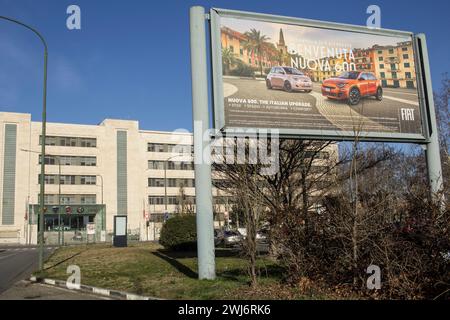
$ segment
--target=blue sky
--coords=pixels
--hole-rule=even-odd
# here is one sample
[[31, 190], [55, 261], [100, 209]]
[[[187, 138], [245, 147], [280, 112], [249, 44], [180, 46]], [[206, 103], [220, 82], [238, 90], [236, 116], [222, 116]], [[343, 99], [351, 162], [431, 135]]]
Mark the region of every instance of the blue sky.
[[[362, 25], [367, 19], [366, 8], [371, 4], [380, 5], [382, 12], [382, 27], [417, 32], [423, 32], [427, 34], [435, 90], [439, 88], [442, 73], [450, 71], [450, 43], [448, 33], [450, 29], [450, 1], [332, 1], [242, 0], [238, 1], [140, 0], [0, 0], [0, 14], [21, 20], [38, 28], [45, 36], [49, 45], [49, 70], [48, 121], [96, 124], [107, 118], [135, 119], [140, 121], [141, 129], [158, 130], [191, 129], [191, 97], [189, 43], [189, 6], [197, 5], [243, 10]], [[0, 111], [23, 112], [32, 113], [34, 120], [40, 120], [42, 81], [42, 48], [35, 36], [28, 31], [10, 23], [0, 21]], [[66, 8], [71, 4], [80, 5], [82, 12], [82, 31], [69, 31], [66, 27]]]

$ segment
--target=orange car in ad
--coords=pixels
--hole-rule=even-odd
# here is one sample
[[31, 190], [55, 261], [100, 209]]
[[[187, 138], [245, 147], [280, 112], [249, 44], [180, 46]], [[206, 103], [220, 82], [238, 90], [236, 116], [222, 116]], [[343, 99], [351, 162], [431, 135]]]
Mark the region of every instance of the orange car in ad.
[[350, 105], [357, 105], [360, 101], [362, 97], [373, 96], [379, 101], [381, 101], [383, 97], [383, 90], [381, 85], [381, 81], [377, 79], [373, 73], [369, 72], [348, 71], [343, 73], [337, 77], [327, 79], [322, 82], [322, 95], [327, 97], [327, 98], [339, 100], [348, 100]]

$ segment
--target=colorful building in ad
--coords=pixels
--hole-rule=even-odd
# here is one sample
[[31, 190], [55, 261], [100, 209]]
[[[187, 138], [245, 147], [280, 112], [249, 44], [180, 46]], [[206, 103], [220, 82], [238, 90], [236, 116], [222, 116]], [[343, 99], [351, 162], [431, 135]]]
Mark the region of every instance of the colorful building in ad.
[[373, 46], [372, 48], [374, 60], [375, 72], [377, 78], [381, 80], [384, 87], [407, 88], [413, 89], [417, 87], [416, 80], [414, 53], [411, 41], [397, 43], [397, 46]]

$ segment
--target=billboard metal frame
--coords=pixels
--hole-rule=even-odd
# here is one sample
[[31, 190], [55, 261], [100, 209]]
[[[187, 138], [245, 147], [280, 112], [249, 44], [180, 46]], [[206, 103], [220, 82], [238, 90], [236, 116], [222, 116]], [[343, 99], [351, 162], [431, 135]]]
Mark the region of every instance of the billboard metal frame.
[[[311, 20], [212, 8], [209, 14], [205, 14], [205, 9], [200, 6], [190, 7], [190, 41], [191, 63], [192, 97], [194, 148], [197, 209], [196, 216], [197, 220], [198, 268], [199, 279], [215, 280], [215, 251], [213, 230], [214, 226], [213, 221], [211, 170], [211, 163], [200, 161], [204, 150], [210, 152], [209, 138], [204, 139], [204, 134], [209, 131], [210, 125], [209, 101], [208, 96], [210, 85], [208, 78], [206, 21], [210, 22], [210, 28], [212, 76], [212, 83], [214, 123], [215, 128], [226, 132], [224, 112], [220, 31], [220, 15], [224, 16], [308, 26], [357, 32], [368, 34], [399, 36], [410, 36], [413, 41], [413, 48], [415, 55], [415, 65], [423, 134], [411, 134], [367, 133], [363, 136], [358, 136], [359, 141], [375, 141], [412, 143], [423, 144], [426, 153], [428, 174], [431, 194], [435, 200], [440, 201], [438, 196], [443, 187], [437, 124], [433, 96], [427, 48], [425, 35], [408, 32], [383, 29], [370, 29], [365, 27]], [[316, 139], [338, 141], [351, 141], [356, 139], [354, 133], [313, 130], [291, 130], [281, 129], [281, 136], [302, 139]], [[240, 132], [245, 135], [245, 130], [250, 128], [233, 128], [233, 136]]]
[[[211, 55], [213, 95], [213, 115], [214, 127], [226, 133], [228, 129], [235, 134], [248, 128], [225, 126], [225, 111], [223, 91], [221, 40], [221, 25], [220, 18], [225, 17], [279, 23], [318, 28], [394, 37], [410, 37], [413, 43], [418, 95], [419, 108], [421, 115], [421, 122], [422, 134], [393, 133], [385, 132], [359, 132], [357, 136], [359, 141], [388, 142], [396, 142], [426, 144], [430, 142], [430, 97], [425, 94], [425, 89], [430, 80], [427, 76], [427, 72], [421, 72], [430, 68], [423, 60], [419, 53], [420, 51], [418, 37], [411, 32], [386, 29], [372, 29], [367, 27], [354, 25], [337, 23], [306, 19], [240, 11], [212, 8], [209, 15], [210, 21]], [[328, 130], [300, 129], [278, 128], [281, 137], [340, 141], [353, 141], [356, 137], [355, 132], [350, 131]]]

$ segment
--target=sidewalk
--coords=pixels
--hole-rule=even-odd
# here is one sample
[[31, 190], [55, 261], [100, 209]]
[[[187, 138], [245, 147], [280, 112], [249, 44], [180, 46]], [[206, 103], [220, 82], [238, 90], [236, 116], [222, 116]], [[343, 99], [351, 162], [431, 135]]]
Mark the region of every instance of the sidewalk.
[[23, 280], [17, 283], [12, 287], [0, 295], [0, 300], [113, 300], [112, 298], [95, 295], [61, 288], [32, 282]]

